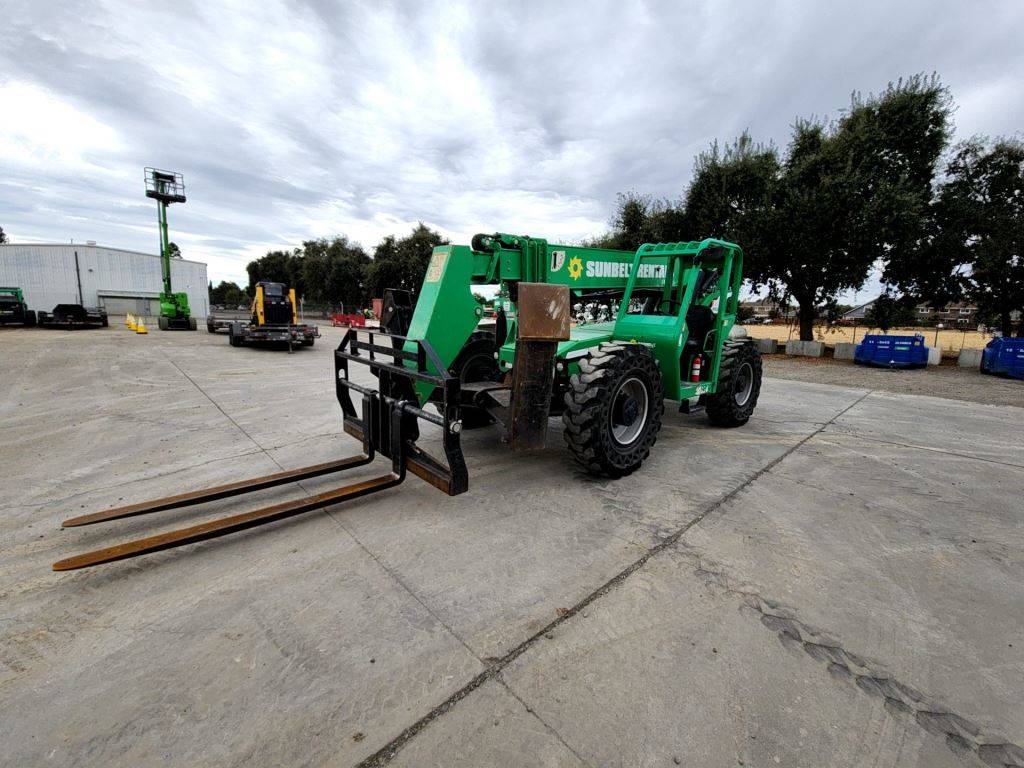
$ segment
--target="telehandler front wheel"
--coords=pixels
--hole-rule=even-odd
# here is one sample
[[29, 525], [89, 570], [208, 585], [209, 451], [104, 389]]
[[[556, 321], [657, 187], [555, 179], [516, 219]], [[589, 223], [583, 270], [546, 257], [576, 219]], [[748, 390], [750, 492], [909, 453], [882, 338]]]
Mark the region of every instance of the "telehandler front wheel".
[[[449, 367], [449, 373], [460, 379], [460, 384], [499, 381], [500, 372], [495, 355], [495, 335], [487, 331], [474, 331]], [[469, 430], [491, 425], [496, 421], [487, 411], [470, 406], [464, 406], [459, 410], [463, 428]]]
[[728, 428], [741, 426], [747, 423], [756, 405], [759, 395], [762, 377], [762, 360], [759, 352], [750, 339], [731, 339], [724, 342], [719, 373], [718, 390], [707, 398], [706, 411], [709, 419], [714, 425]]
[[664, 395], [660, 368], [651, 350], [646, 345], [606, 343], [580, 360], [580, 372], [572, 376], [565, 397], [566, 408], [563, 413], [564, 435], [567, 445], [575, 460], [590, 474], [616, 478], [630, 474], [641, 466], [657, 439], [664, 410]]

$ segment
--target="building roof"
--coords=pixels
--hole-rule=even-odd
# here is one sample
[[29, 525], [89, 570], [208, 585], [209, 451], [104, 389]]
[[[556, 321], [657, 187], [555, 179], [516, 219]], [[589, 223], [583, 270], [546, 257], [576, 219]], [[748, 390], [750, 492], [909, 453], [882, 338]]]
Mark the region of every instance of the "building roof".
[[[15, 243], [9, 242], [0, 244], [0, 248], [11, 247], [58, 247], [81, 248], [96, 248], [109, 251], [113, 251], [154, 258], [161, 258], [158, 254], [149, 253], [131, 249], [122, 248], [107, 246], [94, 242], [78, 243], [69, 243], [65, 242], [55, 243], [31, 242], [23, 242]], [[176, 261], [186, 262], [196, 264], [200, 264], [206, 266], [205, 262], [179, 257], [174, 257]]]
[[871, 307], [877, 299], [877, 297], [846, 312], [840, 317], [843, 319], [860, 319], [864, 318]]

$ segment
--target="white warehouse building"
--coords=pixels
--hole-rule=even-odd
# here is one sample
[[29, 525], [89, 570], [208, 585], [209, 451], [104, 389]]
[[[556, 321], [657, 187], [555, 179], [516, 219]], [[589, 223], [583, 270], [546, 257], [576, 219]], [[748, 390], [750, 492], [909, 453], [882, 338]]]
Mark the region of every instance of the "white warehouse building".
[[[0, 244], [0, 286], [22, 288], [28, 306], [31, 310], [51, 312], [56, 304], [69, 303], [105, 308], [109, 314], [124, 314], [128, 312], [141, 315], [158, 316], [162, 280], [160, 259], [157, 255], [101, 246], [90, 241], [85, 244]], [[208, 289], [207, 264], [174, 257], [171, 261], [172, 288], [176, 292], [187, 292], [192, 316], [201, 319], [208, 315]]]

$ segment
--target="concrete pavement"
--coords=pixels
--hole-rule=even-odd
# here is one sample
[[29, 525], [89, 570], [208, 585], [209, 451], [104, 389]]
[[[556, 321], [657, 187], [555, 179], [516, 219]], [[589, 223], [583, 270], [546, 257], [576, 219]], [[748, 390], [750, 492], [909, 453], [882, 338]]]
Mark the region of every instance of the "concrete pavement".
[[[393, 491], [200, 545], [80, 572], [53, 573], [49, 564], [77, 552], [240, 509], [238, 499], [87, 529], [60, 530], [59, 521], [74, 514], [356, 453], [356, 443], [341, 433], [329, 354], [341, 334], [329, 327], [316, 347], [294, 353], [229, 348], [225, 338], [199, 332], [134, 335], [114, 326], [94, 332], [3, 331], [0, 461], [5, 468], [0, 559], [0, 765], [180, 765], [640, 765], [1024, 765], [1024, 547], [1021, 501], [1024, 496], [1024, 410], [767, 379], [755, 419], [741, 430], [714, 430], [704, 418], [670, 413], [650, 460], [638, 474], [612, 483], [579, 476], [563, 450], [554, 421], [548, 451], [512, 457], [487, 429], [464, 436], [471, 491], [450, 499], [413, 477]], [[330, 488], [336, 480], [323, 478], [257, 495], [268, 503]]]

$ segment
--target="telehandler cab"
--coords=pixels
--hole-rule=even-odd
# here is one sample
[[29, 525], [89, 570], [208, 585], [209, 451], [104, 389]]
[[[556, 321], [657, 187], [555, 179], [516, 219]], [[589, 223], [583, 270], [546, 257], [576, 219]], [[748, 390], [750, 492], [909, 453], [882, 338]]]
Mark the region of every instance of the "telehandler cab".
[[[468, 490], [468, 474], [460, 443], [463, 428], [497, 424], [513, 451], [543, 447], [550, 416], [561, 415], [565, 442], [575, 461], [588, 473], [617, 478], [637, 470], [650, 453], [661, 427], [666, 401], [678, 402], [684, 414], [704, 410], [713, 425], [737, 428], [748, 421], [760, 395], [761, 356], [750, 339], [732, 337], [740, 293], [743, 254], [738, 245], [718, 240], [647, 244], [632, 252], [550, 244], [542, 239], [497, 233], [473, 237], [470, 245], [436, 246], [415, 306], [408, 292], [387, 291], [380, 330], [349, 328], [334, 354], [336, 394], [343, 411], [345, 431], [363, 442], [362, 455], [66, 520], [67, 528], [190, 505], [337, 472], [372, 462], [377, 452], [391, 459], [390, 472], [330, 491], [69, 558], [54, 564], [55, 571], [80, 568], [205, 540], [387, 489], [403, 482], [408, 470], [451, 496]], [[570, 327], [570, 298], [619, 303], [614, 320]], [[494, 331], [479, 327], [483, 309], [471, 292], [478, 285], [498, 285]], [[424, 437], [440, 444], [443, 461], [419, 444], [421, 421], [440, 428]]]

